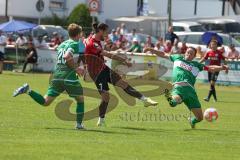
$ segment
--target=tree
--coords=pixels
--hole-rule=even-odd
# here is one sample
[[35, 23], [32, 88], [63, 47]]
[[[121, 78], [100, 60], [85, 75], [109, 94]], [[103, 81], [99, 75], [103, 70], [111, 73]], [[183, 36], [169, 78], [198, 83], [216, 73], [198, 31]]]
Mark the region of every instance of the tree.
[[88, 7], [84, 4], [80, 4], [76, 6], [71, 13], [68, 18], [68, 24], [73, 23], [75, 23], [81, 25], [83, 27], [91, 27], [92, 21], [92, 17], [90, 16], [90, 12]]

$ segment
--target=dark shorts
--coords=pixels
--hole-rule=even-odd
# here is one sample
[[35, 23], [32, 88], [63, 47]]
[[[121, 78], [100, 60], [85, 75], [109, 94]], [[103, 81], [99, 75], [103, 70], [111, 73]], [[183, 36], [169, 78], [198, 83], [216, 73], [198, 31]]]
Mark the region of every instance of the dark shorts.
[[208, 72], [208, 80], [209, 82], [212, 81], [216, 82], [219, 74], [219, 72], [213, 72], [215, 73]]
[[95, 81], [95, 84], [99, 92], [108, 91], [109, 89], [108, 83], [110, 83], [114, 85], [122, 78], [115, 72], [108, 67], [107, 67], [103, 70], [102, 70], [98, 76]]

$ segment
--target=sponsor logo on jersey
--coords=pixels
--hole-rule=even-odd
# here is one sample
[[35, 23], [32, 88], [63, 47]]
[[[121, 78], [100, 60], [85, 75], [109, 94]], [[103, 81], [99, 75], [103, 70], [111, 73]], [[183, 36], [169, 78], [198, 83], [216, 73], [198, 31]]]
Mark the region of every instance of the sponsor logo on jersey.
[[193, 76], [197, 77], [198, 73], [200, 72], [198, 68], [189, 64], [186, 63], [182, 61], [175, 61], [174, 64], [174, 68], [178, 67], [188, 71], [192, 73], [193, 75]]

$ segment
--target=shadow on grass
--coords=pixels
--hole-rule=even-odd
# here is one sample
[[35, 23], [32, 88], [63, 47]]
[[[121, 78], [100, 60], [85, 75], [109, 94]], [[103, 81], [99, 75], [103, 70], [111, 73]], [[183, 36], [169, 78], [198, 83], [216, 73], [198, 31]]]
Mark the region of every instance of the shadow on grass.
[[183, 131], [188, 132], [195, 132], [193, 131], [207, 132], [205, 133], [209, 132], [213, 133], [213, 132], [219, 135], [220, 134], [224, 134], [222, 135], [228, 134], [232, 135], [233, 134], [240, 134], [240, 131], [234, 130], [222, 130], [208, 129], [200, 128], [202, 129], [186, 129]]
[[94, 129], [87, 129], [81, 130], [70, 128], [72, 129], [68, 128], [44, 128], [47, 130], [61, 130], [65, 131], [63, 130], [67, 131], [71, 131], [84, 132], [94, 132], [98, 133], [111, 134], [122, 134], [127, 135], [125, 134], [132, 135], [133, 135], [133, 133], [121, 132], [112, 131], [102, 130], [98, 129], [100, 130]]
[[114, 128], [122, 129], [136, 131], [151, 132], [162, 132], [171, 131], [169, 130], [162, 129], [156, 128], [143, 128], [129, 127], [111, 127]]
[[219, 101], [219, 100], [216, 102], [220, 103], [218, 102], [223, 103], [233, 103], [240, 104], [240, 101]]

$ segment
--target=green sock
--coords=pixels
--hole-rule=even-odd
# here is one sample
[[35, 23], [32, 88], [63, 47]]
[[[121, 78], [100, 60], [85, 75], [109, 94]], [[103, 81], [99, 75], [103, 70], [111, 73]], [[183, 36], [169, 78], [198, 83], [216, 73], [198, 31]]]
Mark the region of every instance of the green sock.
[[173, 107], [177, 106], [177, 104], [178, 104], [176, 100], [173, 99], [169, 101], [170, 106]]
[[38, 103], [38, 104], [43, 105], [44, 105], [45, 101], [44, 97], [38, 93], [32, 90], [30, 91], [28, 92], [30, 93], [28, 93], [32, 99]]
[[83, 102], [81, 103], [77, 103], [76, 113], [77, 115], [76, 120], [78, 123], [82, 123], [84, 115], [84, 103]]
[[197, 120], [195, 117], [191, 119], [191, 123], [194, 125], [199, 122], [201, 121]]

